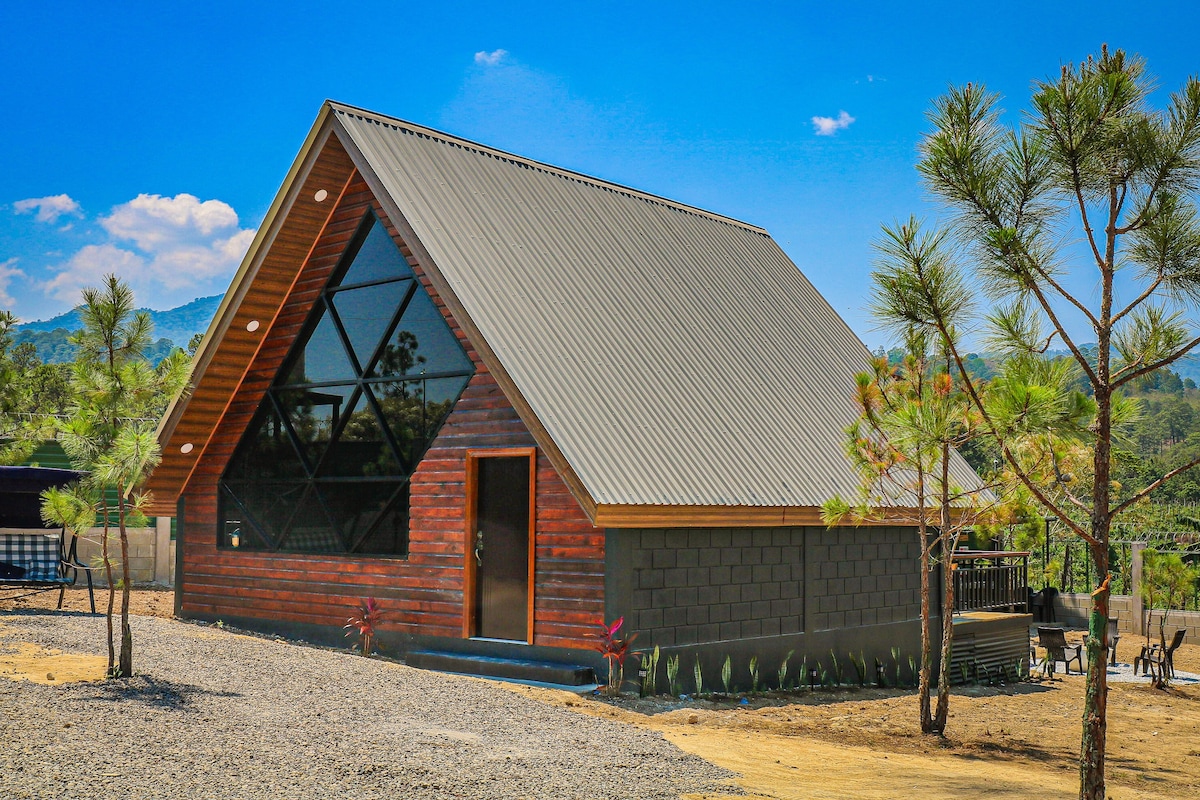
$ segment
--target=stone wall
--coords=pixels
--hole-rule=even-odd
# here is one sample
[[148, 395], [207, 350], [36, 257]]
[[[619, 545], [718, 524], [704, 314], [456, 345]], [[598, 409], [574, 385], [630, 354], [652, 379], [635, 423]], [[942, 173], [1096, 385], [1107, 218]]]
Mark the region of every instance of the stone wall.
[[[164, 585], [174, 585], [175, 542], [170, 539], [170, 517], [158, 517], [156, 527], [128, 529], [130, 566], [134, 584], [158, 583]], [[102, 550], [103, 528], [96, 527], [80, 538], [77, 549], [77, 555], [80, 561], [86, 564], [99, 564]], [[119, 541], [114, 527], [110, 532], [110, 557], [116, 565], [119, 556]], [[93, 571], [93, 578], [97, 585], [106, 585], [105, 571], [101, 568]], [[79, 580], [80, 585], [87, 585], [82, 575]]]

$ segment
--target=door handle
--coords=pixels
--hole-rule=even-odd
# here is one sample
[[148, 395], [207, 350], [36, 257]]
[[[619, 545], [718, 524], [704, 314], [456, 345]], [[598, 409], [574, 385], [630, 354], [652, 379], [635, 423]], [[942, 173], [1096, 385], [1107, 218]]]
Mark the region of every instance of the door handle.
[[483, 538], [484, 535], [482, 530], [477, 531], [474, 553], [478, 566], [482, 566], [482, 556], [484, 547]]

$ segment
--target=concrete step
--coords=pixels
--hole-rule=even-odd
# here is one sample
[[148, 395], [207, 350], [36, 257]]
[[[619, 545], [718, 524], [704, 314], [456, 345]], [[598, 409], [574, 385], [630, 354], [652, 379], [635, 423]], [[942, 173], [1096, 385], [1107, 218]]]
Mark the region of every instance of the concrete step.
[[407, 665], [424, 669], [473, 675], [574, 686], [594, 684], [596, 679], [593, 669], [585, 666], [521, 659], [514, 659], [430, 650], [409, 651], [404, 661]]

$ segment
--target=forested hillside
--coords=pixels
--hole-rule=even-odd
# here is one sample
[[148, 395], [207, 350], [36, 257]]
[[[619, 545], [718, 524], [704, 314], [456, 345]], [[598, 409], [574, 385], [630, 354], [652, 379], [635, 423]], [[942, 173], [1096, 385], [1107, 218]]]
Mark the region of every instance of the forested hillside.
[[[148, 349], [146, 355], [153, 362], [160, 360], [174, 347], [186, 348], [193, 336], [206, 330], [221, 300], [221, 294], [194, 300], [182, 306], [165, 311], [142, 309], [149, 313], [154, 324], [155, 341]], [[32, 344], [39, 361], [49, 364], [65, 363], [74, 360], [75, 348], [68, 340], [70, 335], [81, 327], [78, 310], [73, 310], [50, 319], [23, 323], [12, 330], [12, 342], [14, 346], [26, 343]]]

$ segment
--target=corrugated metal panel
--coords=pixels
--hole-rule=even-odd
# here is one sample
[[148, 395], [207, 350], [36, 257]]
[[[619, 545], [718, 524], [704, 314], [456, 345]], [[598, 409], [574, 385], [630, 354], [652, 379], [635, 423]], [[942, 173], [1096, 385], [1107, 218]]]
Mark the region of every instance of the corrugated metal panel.
[[[365, 158], [526, 400], [596, 503], [644, 505], [816, 506], [834, 495], [853, 496], [859, 480], [842, 452], [843, 429], [854, 419], [853, 375], [868, 366], [869, 352], [770, 237], [760, 228], [496, 151], [417, 126], [334, 104], [335, 117]], [[961, 460], [955, 467], [960, 481], [971, 486], [978, 481]]]
[[989, 680], [1007, 682], [1029, 674], [1030, 639], [1029, 635], [1030, 615], [976, 612], [955, 616], [953, 624], [953, 640], [950, 671], [951, 683], [985, 682]]

